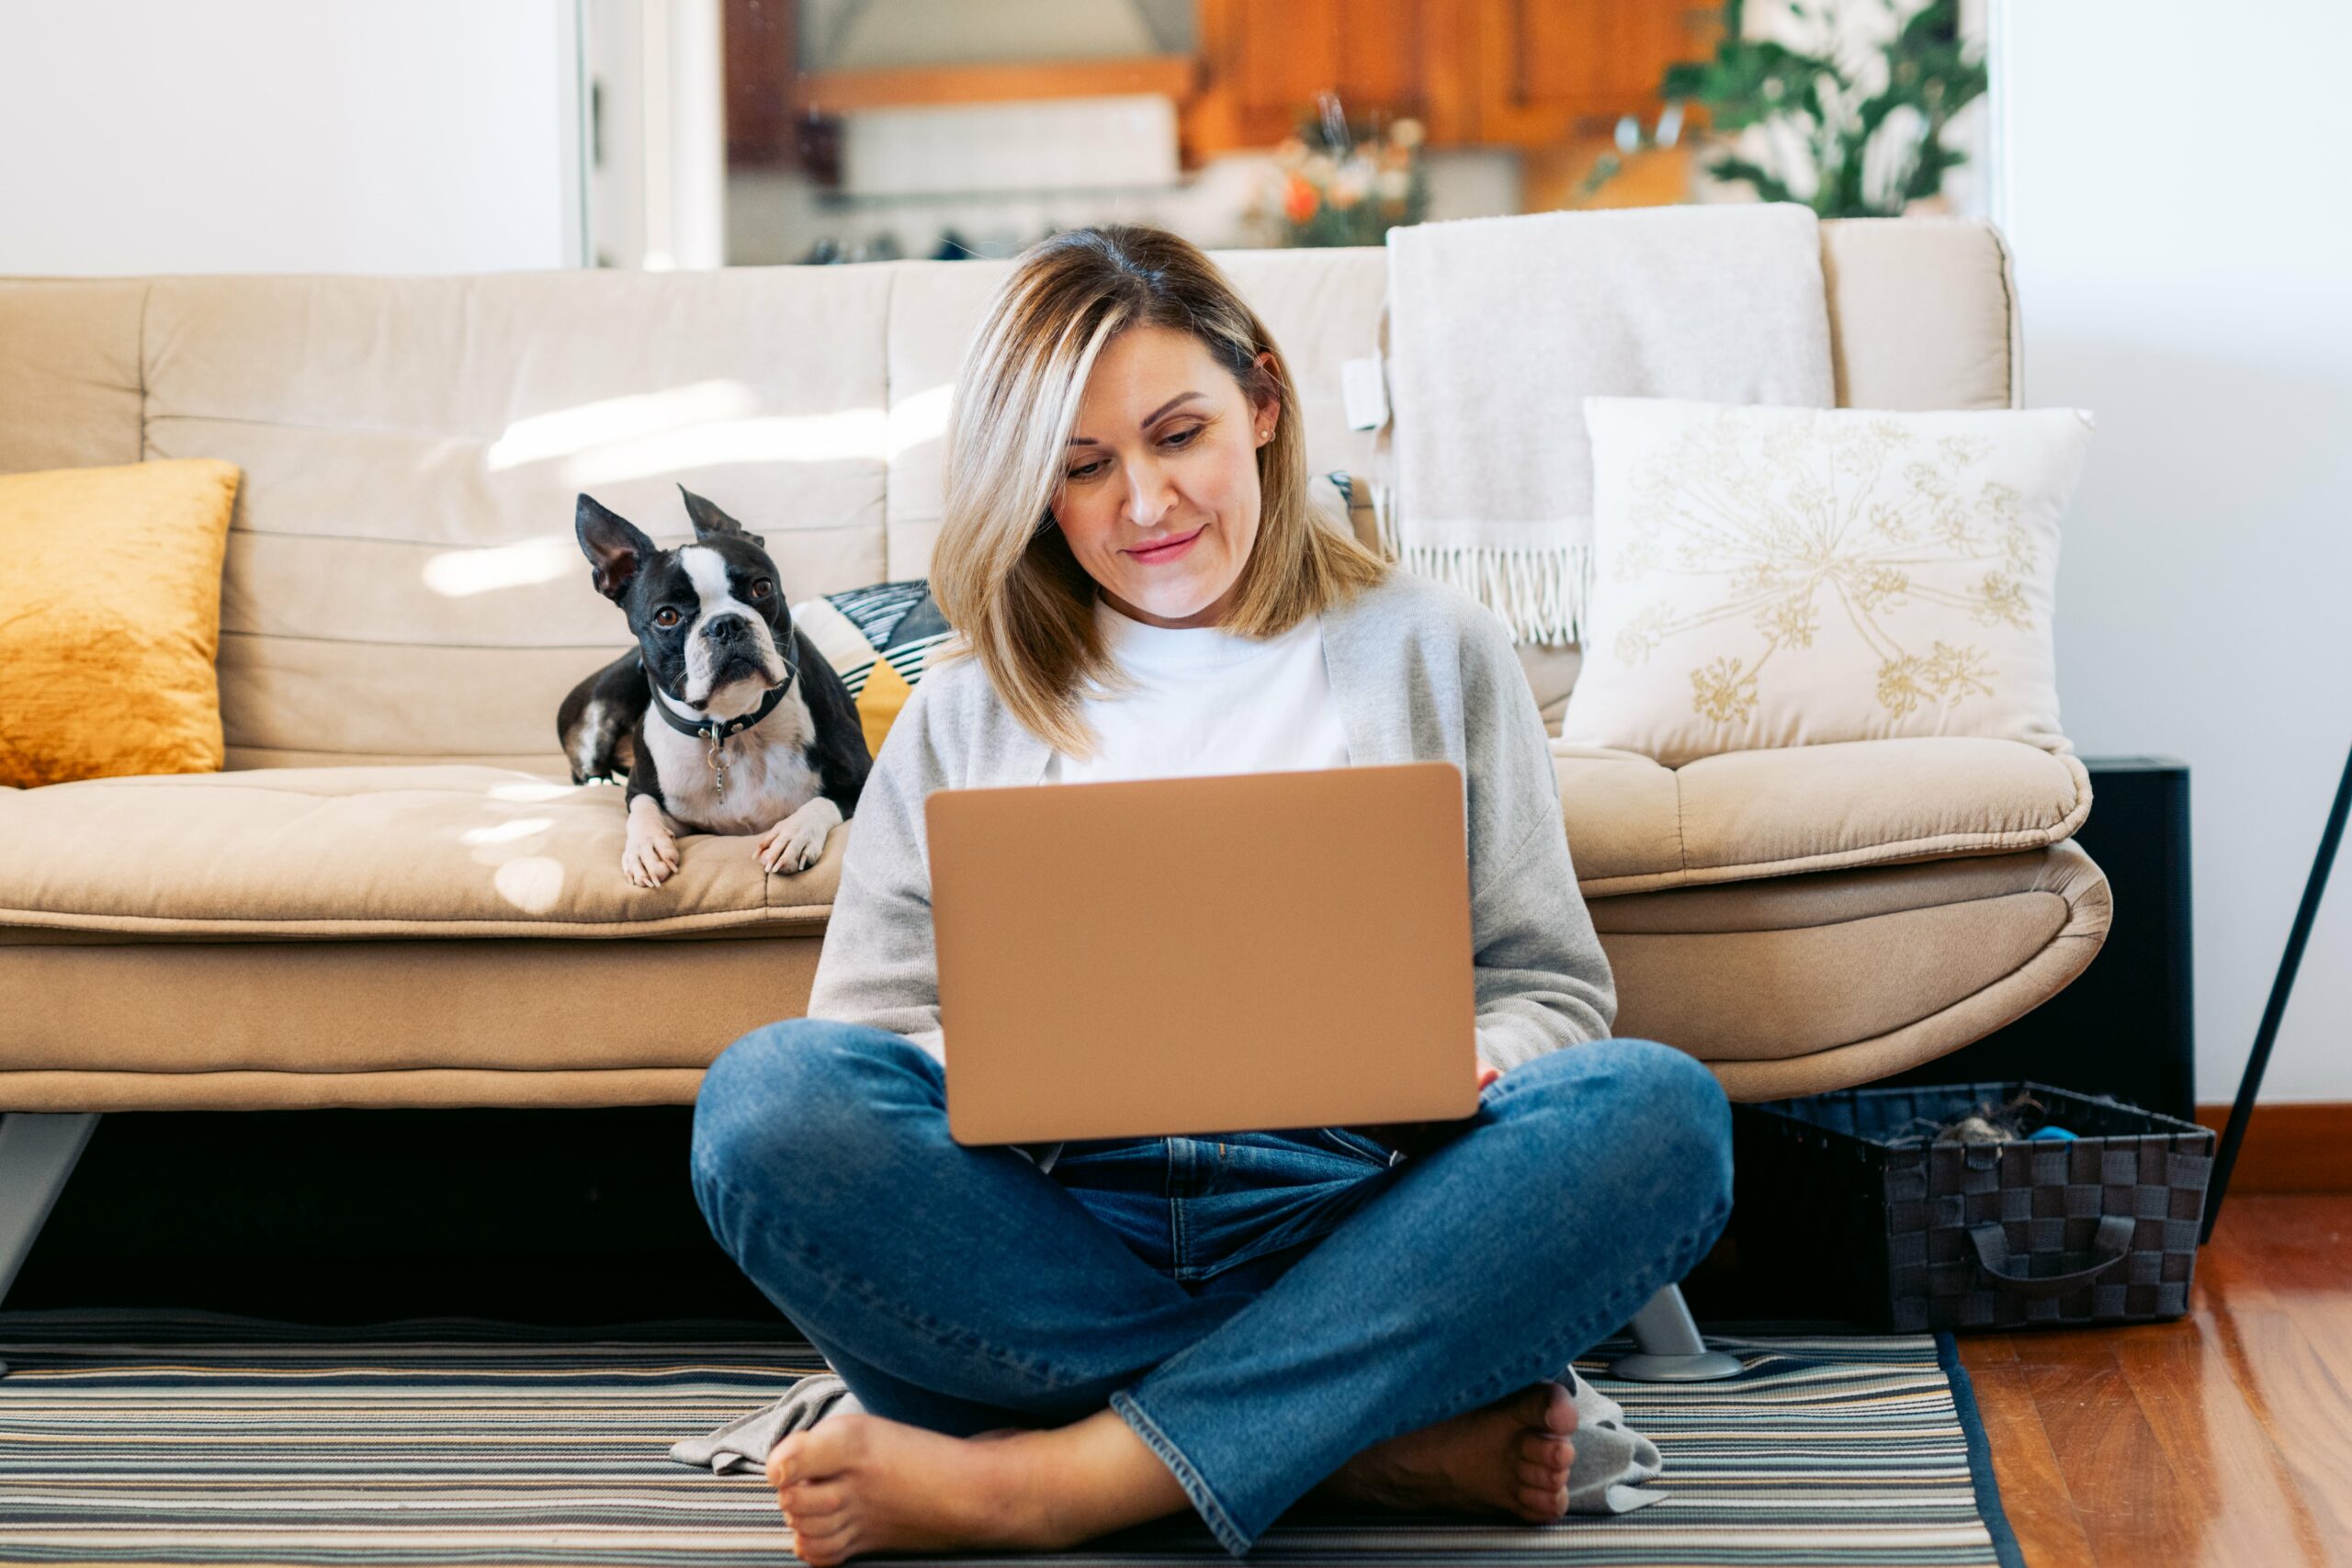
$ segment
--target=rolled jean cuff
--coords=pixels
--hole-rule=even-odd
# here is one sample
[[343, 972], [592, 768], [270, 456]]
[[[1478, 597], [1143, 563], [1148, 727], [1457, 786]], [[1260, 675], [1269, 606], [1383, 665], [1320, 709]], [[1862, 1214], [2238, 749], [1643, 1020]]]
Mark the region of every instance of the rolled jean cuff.
[[1221, 1502], [1193, 1464], [1170, 1440], [1125, 1388], [1110, 1393], [1107, 1403], [1172, 1472], [1185, 1494], [1216, 1539], [1233, 1557], [1244, 1556], [1253, 1542], [1242, 1534]]

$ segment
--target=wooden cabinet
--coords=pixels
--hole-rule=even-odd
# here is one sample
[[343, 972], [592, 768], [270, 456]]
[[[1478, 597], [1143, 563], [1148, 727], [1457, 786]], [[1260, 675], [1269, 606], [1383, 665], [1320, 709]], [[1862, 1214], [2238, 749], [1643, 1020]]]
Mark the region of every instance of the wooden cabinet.
[[1294, 131], [1324, 91], [1336, 93], [1351, 118], [1377, 112], [1387, 118], [1414, 116], [1436, 137], [1450, 139], [1466, 130], [1457, 95], [1462, 69], [1462, 0], [1198, 0], [1197, 19], [1202, 76], [1200, 91], [1183, 108], [1182, 124], [1187, 163], [1227, 152], [1269, 147]]
[[1496, 146], [1551, 150], [1565, 142], [1605, 135], [1629, 111], [1652, 118], [1661, 106], [1656, 90], [1667, 65], [1711, 47], [1716, 9], [1678, 0], [1198, 0], [1202, 83], [1182, 115], [1188, 160], [1272, 143], [1291, 131], [1322, 91], [1335, 92], [1351, 117], [1409, 115], [1421, 119], [1432, 147]]
[[1476, 111], [1475, 139], [1480, 142], [1533, 146], [1608, 130], [1628, 111], [1652, 119], [1662, 106], [1657, 91], [1667, 64], [1693, 56], [1698, 43], [1686, 0], [1487, 0], [1466, 7], [1475, 41], [1470, 50]]
[[1049, 61], [816, 73], [795, 71], [791, 8], [776, 0], [726, 0], [729, 159], [738, 164], [792, 162], [796, 140], [833, 115], [876, 105], [981, 101], [1130, 92], [1160, 92], [1177, 101], [1186, 164], [1226, 152], [1269, 148], [1294, 130], [1322, 92], [1335, 92], [1351, 118], [1416, 117], [1432, 147], [1510, 146], [1529, 153], [1532, 187], [1541, 169], [1585, 162], [1626, 112], [1654, 119], [1664, 67], [1712, 48], [1717, 7], [1687, 0], [1198, 0], [1196, 55], [1102, 61]]

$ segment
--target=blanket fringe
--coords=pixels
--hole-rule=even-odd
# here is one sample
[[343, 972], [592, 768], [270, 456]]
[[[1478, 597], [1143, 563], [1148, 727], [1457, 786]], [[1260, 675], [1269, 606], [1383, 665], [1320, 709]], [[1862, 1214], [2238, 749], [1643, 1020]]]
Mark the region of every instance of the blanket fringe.
[[1397, 552], [1397, 559], [1407, 570], [1448, 582], [1476, 595], [1505, 621], [1518, 642], [1545, 645], [1573, 644], [1581, 640], [1589, 600], [1592, 565], [1590, 548], [1581, 544], [1523, 550], [1463, 547], [1412, 547]]
[[1469, 592], [1496, 612], [1510, 627], [1516, 642], [1553, 646], [1577, 644], [1582, 639], [1592, 582], [1593, 562], [1590, 545], [1579, 543], [1526, 550], [1477, 547], [1404, 547], [1399, 540], [1393, 485], [1374, 482], [1368, 488], [1383, 553], [1410, 571], [1446, 581]]

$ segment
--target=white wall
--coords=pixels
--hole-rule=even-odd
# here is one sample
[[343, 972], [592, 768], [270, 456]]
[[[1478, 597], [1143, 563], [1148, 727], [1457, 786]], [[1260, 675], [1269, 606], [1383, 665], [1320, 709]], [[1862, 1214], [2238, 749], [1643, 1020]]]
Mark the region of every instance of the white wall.
[[108, 275], [235, 271], [449, 272], [575, 265], [581, 254], [575, 0], [0, 0], [0, 274]]
[[[2237, 9], [2190, 0], [2007, 0], [1996, 20], [1999, 174], [1994, 209], [2017, 249], [2028, 402], [2092, 408], [2099, 425], [2062, 549], [2057, 649], [2065, 725], [2083, 753], [2170, 752], [2191, 763], [2199, 1100], [2226, 1100], [2234, 1091], [2352, 735], [2352, 218], [2347, 215], [2340, 65], [2352, 52], [2352, 8], [2335, 0], [2282, 0]], [[2267, 1081], [2266, 1100], [2352, 1100], [2352, 857], [2346, 858], [2321, 913]]]

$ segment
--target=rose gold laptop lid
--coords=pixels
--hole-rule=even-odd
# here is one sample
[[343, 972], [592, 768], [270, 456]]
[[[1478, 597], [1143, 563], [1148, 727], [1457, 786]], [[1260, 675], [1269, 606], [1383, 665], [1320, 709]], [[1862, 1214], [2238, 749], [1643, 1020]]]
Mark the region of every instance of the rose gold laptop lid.
[[925, 802], [950, 1135], [966, 1145], [1180, 1134], [1466, 1117], [1476, 1111], [1476, 1017], [1462, 772], [1443, 761], [1182, 778], [933, 791]]

